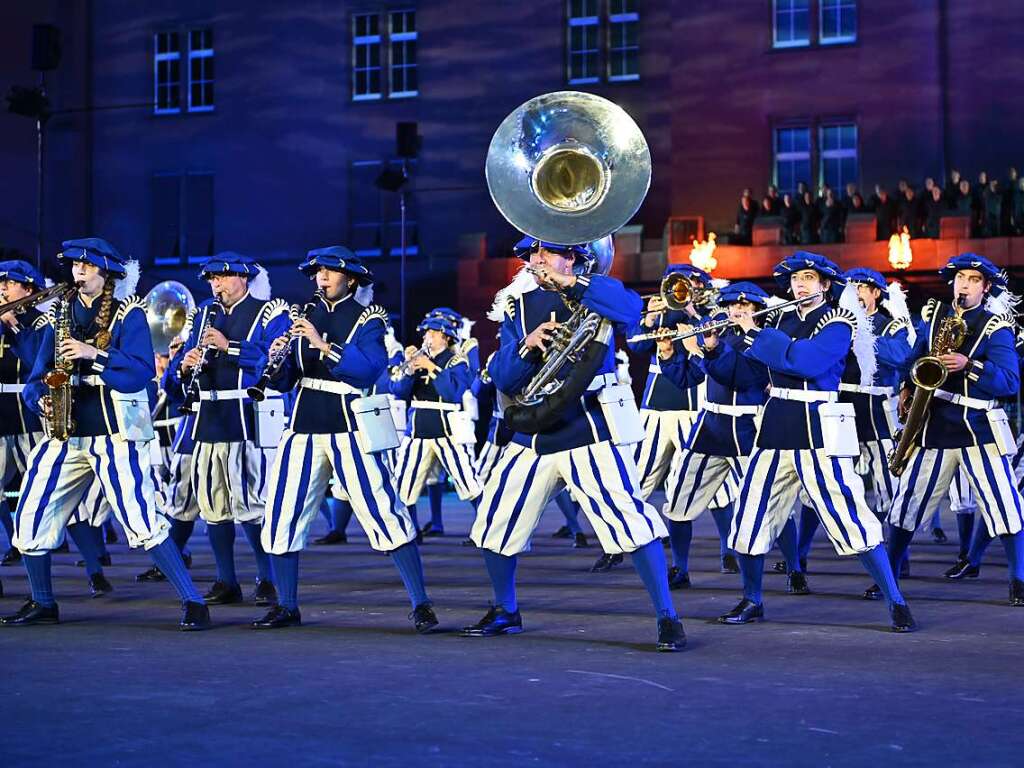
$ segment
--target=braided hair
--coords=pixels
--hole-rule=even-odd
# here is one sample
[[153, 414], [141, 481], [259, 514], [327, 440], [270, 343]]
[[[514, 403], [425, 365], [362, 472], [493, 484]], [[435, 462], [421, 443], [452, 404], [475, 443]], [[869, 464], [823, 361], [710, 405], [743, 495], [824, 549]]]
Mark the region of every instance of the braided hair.
[[95, 337], [95, 346], [101, 350], [106, 350], [110, 344], [111, 336], [109, 328], [113, 309], [114, 292], [116, 279], [107, 275], [102, 292], [100, 308], [95, 321], [99, 329]]

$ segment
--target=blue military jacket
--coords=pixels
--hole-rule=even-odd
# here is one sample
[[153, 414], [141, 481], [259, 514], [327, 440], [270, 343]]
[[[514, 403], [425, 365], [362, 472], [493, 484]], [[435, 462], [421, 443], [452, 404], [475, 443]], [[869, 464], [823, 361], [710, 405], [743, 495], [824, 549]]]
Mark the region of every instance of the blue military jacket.
[[[472, 384], [472, 376], [467, 359], [449, 347], [430, 359], [441, 369], [435, 372], [417, 371], [411, 375], [404, 375], [397, 369], [391, 383], [391, 392], [397, 397], [411, 402], [411, 414], [408, 419], [407, 434], [415, 438], [439, 438], [452, 436], [451, 426], [447, 415], [462, 408], [462, 397]], [[447, 410], [417, 406], [417, 402], [446, 404]]]
[[[657, 341], [647, 340], [627, 344], [631, 351], [640, 354], [650, 355], [649, 371], [641, 401], [642, 408], [660, 411], [697, 411], [699, 406], [699, 383], [691, 386], [682, 386], [670, 377], [665, 376], [656, 351]], [[670, 310], [665, 313], [662, 326], [666, 328], [675, 328], [678, 323], [698, 324], [705, 319], [699, 316], [693, 317], [684, 312]], [[629, 329], [628, 336], [650, 333], [652, 329], [648, 328], [638, 319]], [[681, 344], [676, 344], [676, 355], [686, 354]]]
[[[26, 383], [36, 361], [47, 320], [46, 316], [32, 308], [17, 316], [18, 327], [14, 329], [0, 323], [0, 384], [16, 387]], [[17, 391], [0, 393], [0, 435], [15, 435], [42, 431], [42, 427], [36, 414], [26, 406]]]

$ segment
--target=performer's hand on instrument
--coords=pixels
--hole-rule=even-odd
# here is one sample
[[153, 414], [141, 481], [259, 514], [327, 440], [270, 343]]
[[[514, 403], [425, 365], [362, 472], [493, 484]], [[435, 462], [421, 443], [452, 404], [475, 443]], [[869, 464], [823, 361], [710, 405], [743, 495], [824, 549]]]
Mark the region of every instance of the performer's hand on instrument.
[[200, 341], [200, 346], [212, 347], [225, 353], [228, 349], [228, 341], [221, 331], [214, 328], [206, 328]]
[[[701, 351], [699, 342], [697, 336], [690, 336], [681, 340], [683, 346], [687, 353], [691, 355], [699, 355]], [[684, 323], [679, 323], [676, 330], [681, 333], [691, 333], [694, 329], [692, 326]]]
[[309, 320], [305, 319], [297, 319], [291, 327], [291, 335], [306, 338], [311, 347], [320, 351], [325, 351], [329, 350], [329, 346]]
[[285, 348], [289, 344], [290, 338], [289, 334], [286, 333], [274, 339], [269, 348], [268, 352], [268, 356], [273, 356], [277, 354]]
[[643, 326], [649, 328], [653, 328], [660, 325], [666, 306], [664, 301], [661, 296], [654, 296], [649, 299], [647, 309], [642, 321]]
[[49, 418], [52, 414], [52, 404], [49, 396], [42, 396], [38, 403], [39, 408], [44, 418]]
[[527, 348], [537, 349], [543, 352], [547, 352], [547, 345], [551, 340], [554, 334], [554, 330], [559, 324], [555, 321], [547, 321], [537, 326], [525, 339], [524, 343]]
[[938, 358], [947, 369], [951, 372], [957, 372], [962, 370], [968, 365], [969, 359], [962, 354], [954, 352], [938, 356]]
[[424, 371], [430, 371], [439, 368], [427, 355], [422, 354], [418, 354], [413, 357], [410, 363], [410, 370], [415, 371], [423, 370]]
[[900, 421], [905, 421], [909, 412], [912, 389], [904, 387], [899, 393], [898, 408], [897, 413], [899, 417]]
[[661, 338], [656, 341], [658, 358], [662, 360], [669, 360], [674, 354], [674, 341], [669, 338]]
[[0, 315], [0, 322], [15, 330], [19, 326], [14, 312], [9, 311]]
[[530, 265], [529, 269], [533, 273], [538, 284], [541, 288], [549, 290], [563, 290], [575, 284], [576, 280], [576, 276], [572, 274], [565, 274], [557, 272], [542, 264], [538, 265]]
[[175, 337], [169, 342], [168, 349], [168, 356], [172, 358], [177, 355], [184, 343], [183, 339], [179, 337]]
[[68, 338], [61, 342], [59, 351], [61, 356], [68, 360], [79, 360], [77, 359], [91, 360], [95, 359], [98, 353], [98, 348], [79, 340]]
[[405, 348], [404, 353], [405, 359], [410, 362], [413, 358], [419, 352], [419, 348], [412, 345], [410, 345]]
[[705, 352], [716, 348], [719, 342], [719, 337], [717, 332], [702, 334], [703, 342], [703, 348]]
[[744, 313], [730, 319], [745, 333], [748, 332], [756, 327], [756, 323], [751, 315]]
[[202, 350], [197, 347], [189, 350], [184, 356], [182, 362], [182, 370], [187, 371], [192, 369], [200, 364], [202, 357]]

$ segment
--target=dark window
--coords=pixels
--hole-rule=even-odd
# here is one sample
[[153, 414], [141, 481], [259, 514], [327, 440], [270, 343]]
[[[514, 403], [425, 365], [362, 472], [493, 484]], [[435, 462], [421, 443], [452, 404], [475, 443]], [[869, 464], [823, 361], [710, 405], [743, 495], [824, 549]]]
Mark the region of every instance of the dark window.
[[781, 193], [795, 193], [799, 181], [809, 182], [811, 165], [810, 129], [806, 127], [788, 127], [775, 129], [774, 153], [775, 183]]
[[189, 111], [211, 111], [214, 107], [214, 55], [212, 33], [210, 28], [189, 30]]
[[823, 45], [852, 42], [856, 41], [856, 19], [857, 9], [856, 0], [819, 0], [820, 24], [820, 30], [819, 42]]
[[390, 12], [390, 97], [395, 98], [415, 96], [418, 92], [417, 71], [417, 34], [415, 24], [415, 12], [411, 10]]
[[154, 38], [154, 111], [159, 114], [180, 113], [181, 58], [179, 33], [175, 31], [155, 33]]
[[774, 0], [773, 9], [773, 47], [778, 48], [808, 46], [810, 42], [810, 17], [809, 0]]
[[381, 80], [381, 49], [380, 14], [360, 14], [353, 16], [353, 100], [371, 100], [380, 99], [382, 95]]

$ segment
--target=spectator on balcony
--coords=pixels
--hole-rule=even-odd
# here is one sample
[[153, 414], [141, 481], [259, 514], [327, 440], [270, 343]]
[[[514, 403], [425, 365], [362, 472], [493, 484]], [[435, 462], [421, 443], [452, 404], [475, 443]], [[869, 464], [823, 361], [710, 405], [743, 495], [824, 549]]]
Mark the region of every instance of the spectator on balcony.
[[1003, 197], [996, 179], [991, 179], [982, 194], [983, 204], [981, 227], [981, 233], [983, 237], [999, 237], [1002, 233], [1002, 207]]
[[770, 215], [780, 215], [782, 205], [782, 201], [779, 195], [777, 185], [772, 184], [767, 187], [766, 199], [770, 201]]
[[983, 170], [979, 172], [976, 184], [972, 187], [972, 195], [974, 203], [974, 209], [978, 217], [978, 222], [980, 227], [980, 220], [983, 216], [985, 201], [985, 197], [989, 182], [987, 172]]
[[859, 194], [857, 185], [853, 182], [848, 182], [845, 186], [845, 192], [842, 201], [845, 207], [848, 209], [852, 200], [855, 195]]
[[926, 238], [938, 238], [940, 234], [940, 222], [947, 209], [947, 205], [942, 191], [938, 186], [933, 184], [930, 191], [930, 196], [924, 201], [923, 214], [923, 227], [922, 236]]
[[758, 217], [766, 217], [775, 215], [772, 199], [766, 195], [761, 201], [758, 213]]
[[733, 242], [742, 245], [750, 245], [752, 241], [752, 233], [753, 225], [758, 213], [756, 204], [753, 200], [751, 190], [747, 187], [743, 191], [737, 211]]
[[794, 204], [798, 209], [803, 207], [804, 203], [804, 194], [809, 191], [807, 183], [803, 181], [799, 181], [797, 184], [796, 194], [794, 198]]
[[932, 189], [937, 186], [933, 177], [926, 177], [924, 181], [924, 187], [918, 192], [919, 212], [923, 217], [926, 205], [932, 198]]
[[876, 240], [886, 241], [896, 232], [899, 220], [899, 210], [897, 202], [890, 197], [885, 187], [880, 185], [876, 185], [877, 200], [874, 209], [876, 224]]
[[1024, 178], [1019, 178], [1014, 189], [1011, 200], [1011, 234], [1020, 235], [1024, 234]]
[[945, 198], [947, 206], [950, 210], [956, 210], [960, 194], [961, 173], [958, 169], [954, 168], [950, 170], [950, 177], [945, 189]]
[[844, 217], [844, 207], [836, 198], [832, 189], [826, 189], [824, 198], [821, 202], [820, 211], [821, 219], [820, 223], [821, 243], [836, 243], [841, 242]]
[[799, 221], [800, 239], [800, 244], [812, 244], [818, 242], [818, 230], [820, 222], [820, 212], [818, 208], [814, 203], [811, 191], [805, 191], [803, 194], [803, 201], [800, 207], [800, 217]]
[[902, 199], [904, 196], [907, 189], [911, 186], [909, 182], [906, 178], [899, 178], [897, 185], [897, 192], [896, 194], [897, 198]]
[[790, 193], [785, 193], [783, 196], [780, 214], [782, 218], [783, 240], [783, 244], [797, 244], [799, 241], [799, 236], [800, 210], [796, 205]]
[[1002, 192], [1002, 211], [1001, 230], [1004, 236], [1008, 236], [1014, 234], [1013, 220], [1013, 213], [1014, 199], [1018, 191], [1018, 187], [1019, 175], [1016, 167], [1011, 166], [1008, 170], [1007, 178], [1005, 182], [1000, 184]]
[[918, 199], [913, 187], [908, 185], [903, 189], [901, 198], [898, 205], [899, 215], [899, 226], [898, 231], [902, 232], [902, 228], [906, 228], [911, 237], [917, 237], [920, 233], [919, 215], [920, 208]]

